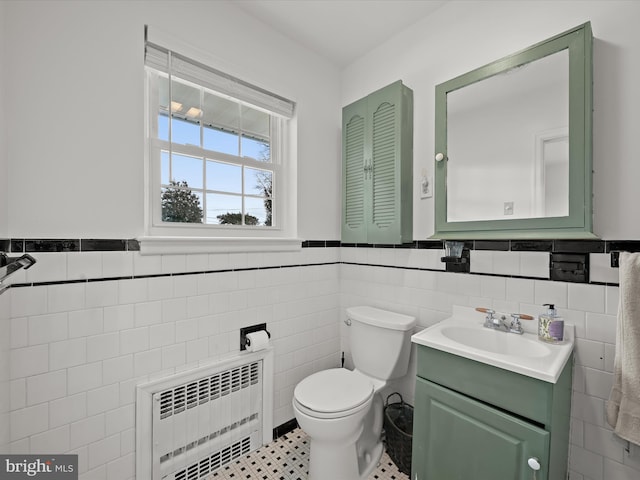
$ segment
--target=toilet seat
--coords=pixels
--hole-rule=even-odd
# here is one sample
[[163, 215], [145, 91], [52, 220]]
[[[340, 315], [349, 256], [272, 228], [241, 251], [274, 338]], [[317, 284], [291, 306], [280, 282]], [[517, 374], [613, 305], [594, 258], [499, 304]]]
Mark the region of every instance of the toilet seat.
[[315, 418], [338, 418], [351, 415], [369, 406], [374, 394], [374, 385], [368, 378], [343, 368], [336, 368], [321, 371], [311, 375], [300, 382], [294, 390], [294, 403], [304, 413]]

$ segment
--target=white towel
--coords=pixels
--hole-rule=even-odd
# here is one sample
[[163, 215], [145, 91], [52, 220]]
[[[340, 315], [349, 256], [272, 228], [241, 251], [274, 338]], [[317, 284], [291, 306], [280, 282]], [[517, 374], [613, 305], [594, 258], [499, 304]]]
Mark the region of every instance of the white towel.
[[620, 298], [618, 311], [616, 345], [614, 365], [614, 382], [607, 406], [607, 422], [614, 428], [614, 432], [621, 438], [640, 445], [640, 253], [621, 252], [619, 259], [619, 294]]

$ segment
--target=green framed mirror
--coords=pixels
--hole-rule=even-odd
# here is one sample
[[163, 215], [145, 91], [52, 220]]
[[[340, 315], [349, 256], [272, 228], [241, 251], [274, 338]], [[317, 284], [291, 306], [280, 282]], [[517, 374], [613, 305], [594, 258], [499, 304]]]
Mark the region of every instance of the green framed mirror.
[[436, 86], [435, 113], [435, 238], [445, 239], [556, 238], [595, 238], [592, 232], [592, 35], [590, 22]]

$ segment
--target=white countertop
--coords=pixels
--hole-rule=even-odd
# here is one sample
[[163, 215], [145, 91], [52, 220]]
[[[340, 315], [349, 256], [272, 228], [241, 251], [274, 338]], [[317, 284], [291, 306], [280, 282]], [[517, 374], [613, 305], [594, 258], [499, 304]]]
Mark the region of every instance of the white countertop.
[[483, 326], [485, 315], [472, 308], [454, 306], [453, 316], [413, 335], [412, 342], [534, 378], [555, 384], [573, 350], [575, 334], [573, 325], [565, 325], [564, 341], [559, 344], [550, 344], [537, 339], [537, 320], [521, 321], [525, 326], [525, 333], [521, 335], [494, 330]]

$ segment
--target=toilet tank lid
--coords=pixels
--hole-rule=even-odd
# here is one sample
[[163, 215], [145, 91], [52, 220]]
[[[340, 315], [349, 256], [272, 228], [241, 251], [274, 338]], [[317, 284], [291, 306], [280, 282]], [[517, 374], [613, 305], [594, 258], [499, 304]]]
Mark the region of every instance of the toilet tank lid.
[[388, 311], [368, 306], [357, 306], [355, 307], [350, 307], [346, 309], [347, 315], [349, 319], [376, 326], [389, 329], [407, 331], [412, 329], [416, 323], [415, 317]]

